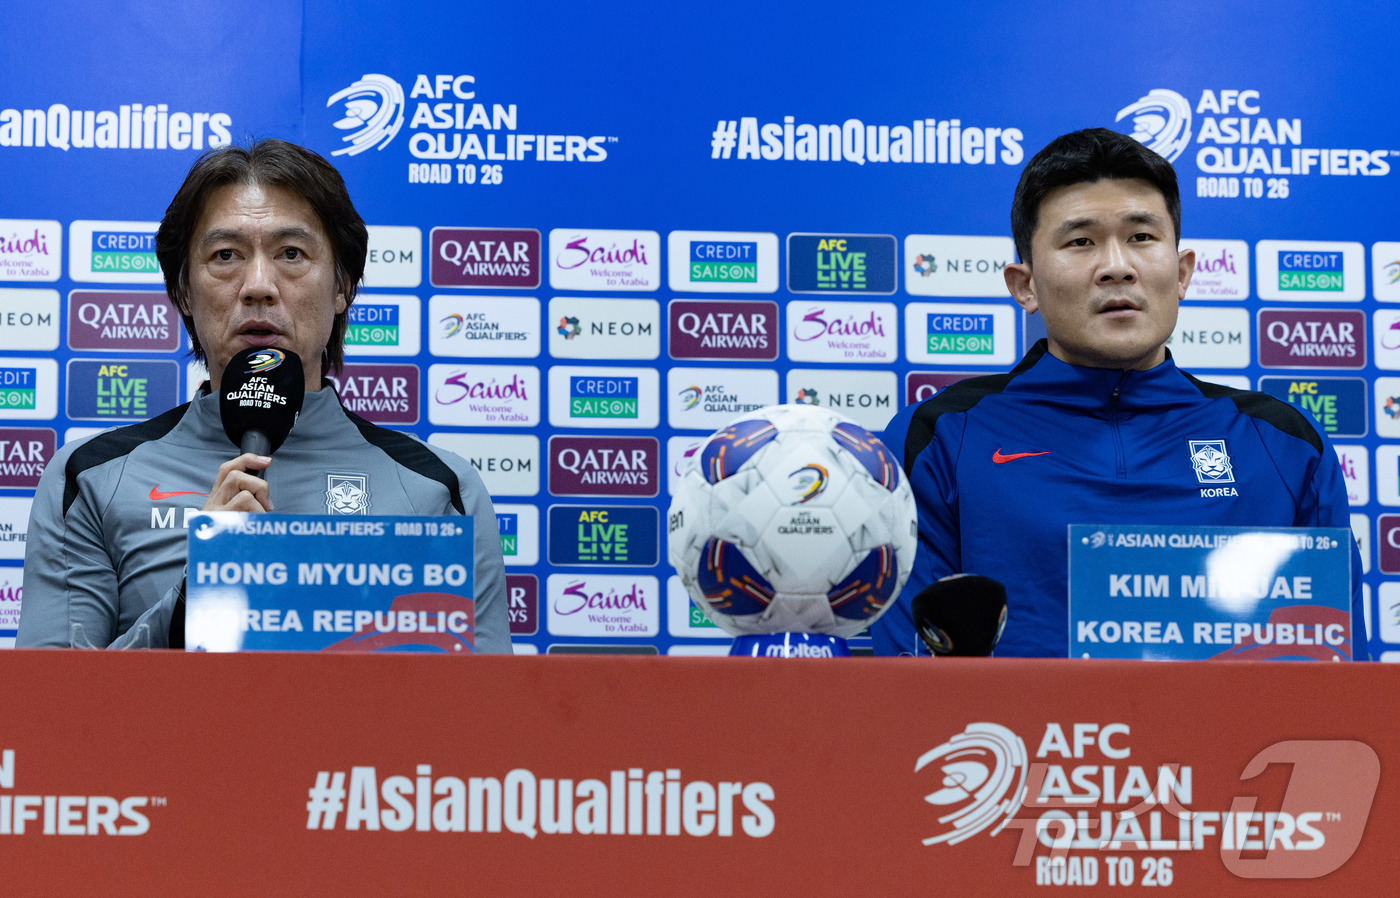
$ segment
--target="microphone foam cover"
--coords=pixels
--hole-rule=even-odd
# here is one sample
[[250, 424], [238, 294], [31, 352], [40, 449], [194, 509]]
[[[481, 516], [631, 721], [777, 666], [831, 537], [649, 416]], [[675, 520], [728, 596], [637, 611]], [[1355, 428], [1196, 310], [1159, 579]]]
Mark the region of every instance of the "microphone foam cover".
[[1007, 611], [1005, 587], [997, 580], [980, 575], [958, 574], [936, 581], [913, 598], [911, 612], [915, 627], [930, 652], [937, 655], [981, 657], [989, 656], [999, 640], [1005, 624]]
[[245, 433], [257, 430], [268, 437], [272, 452], [279, 448], [294, 425], [303, 403], [305, 388], [303, 367], [299, 356], [290, 351], [271, 347], [251, 347], [236, 354], [224, 369], [219, 387], [220, 414], [225, 431], [234, 446], [240, 447]]

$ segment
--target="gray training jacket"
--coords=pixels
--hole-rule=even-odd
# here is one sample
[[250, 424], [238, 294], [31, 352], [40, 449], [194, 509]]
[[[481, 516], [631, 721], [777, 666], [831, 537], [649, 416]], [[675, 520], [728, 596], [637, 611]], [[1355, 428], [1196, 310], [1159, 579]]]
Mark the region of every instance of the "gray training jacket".
[[[182, 590], [186, 559], [186, 518], [201, 508], [219, 465], [238, 454], [222, 428], [217, 394], [209, 394], [142, 423], [112, 430], [63, 447], [45, 469], [36, 492], [26, 540], [25, 583], [16, 647], [168, 647], [171, 618]], [[503, 561], [496, 521], [489, 496], [474, 469], [464, 459], [405, 434], [379, 427], [345, 410], [331, 386], [307, 395], [297, 423], [265, 472], [276, 514], [467, 515], [474, 517], [476, 653], [511, 652]]]

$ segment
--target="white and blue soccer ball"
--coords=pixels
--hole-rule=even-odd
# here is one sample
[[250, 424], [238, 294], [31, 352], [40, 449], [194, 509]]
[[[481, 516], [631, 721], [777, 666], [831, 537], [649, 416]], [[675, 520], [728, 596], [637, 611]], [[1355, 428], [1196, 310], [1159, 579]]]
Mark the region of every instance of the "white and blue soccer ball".
[[870, 431], [834, 412], [805, 404], [767, 407], [743, 416], [711, 436], [693, 455], [678, 484], [668, 513], [668, 557], [690, 595], [716, 625], [735, 636], [776, 632], [806, 632], [850, 638], [879, 617], [904, 585], [911, 569], [917, 540], [915, 504], [907, 480], [889, 450]]

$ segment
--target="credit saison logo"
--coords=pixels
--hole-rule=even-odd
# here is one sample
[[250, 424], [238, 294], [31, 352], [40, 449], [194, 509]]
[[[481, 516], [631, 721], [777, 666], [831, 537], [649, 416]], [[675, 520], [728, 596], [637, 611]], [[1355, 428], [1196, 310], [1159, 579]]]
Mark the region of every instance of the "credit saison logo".
[[1343, 261], [1341, 252], [1295, 252], [1280, 252], [1278, 256], [1278, 286], [1280, 290], [1314, 290], [1341, 291], [1344, 287]]
[[158, 222], [77, 220], [70, 224], [69, 275], [73, 281], [85, 281], [162, 284], [162, 277], [154, 250]]
[[519, 526], [518, 515], [510, 513], [504, 513], [496, 512], [496, 517], [503, 555], [516, 556], [519, 550]]
[[927, 334], [927, 351], [931, 354], [950, 353], [990, 354], [994, 352], [994, 320], [992, 314], [961, 314], [931, 313], [926, 316]]
[[680, 768], [649, 770], [624, 766], [593, 778], [582, 778], [566, 770], [552, 776], [517, 767], [501, 776], [435, 776], [431, 764], [416, 764], [412, 775], [382, 776], [374, 765], [319, 771], [307, 794], [307, 830], [458, 832], [508, 832], [529, 838], [598, 835], [650, 837], [663, 836], [764, 838], [772, 833], [776, 824], [774, 788], [765, 782], [683, 780]]
[[155, 233], [96, 230], [91, 235], [91, 267], [94, 272], [136, 272], [147, 273], [159, 271], [159, 265], [155, 255]]
[[569, 378], [570, 417], [638, 418], [639, 379], [635, 377], [597, 377], [576, 375]]
[[720, 283], [729, 282], [756, 283], [758, 272], [758, 242], [716, 241], [692, 241], [690, 245], [690, 261], [689, 272], [691, 283]]
[[0, 835], [13, 836], [38, 835], [81, 836], [105, 835], [140, 836], [150, 831], [150, 821], [144, 809], [150, 807], [165, 807], [166, 799], [162, 797], [134, 796], [119, 798], [107, 795], [32, 795], [13, 794], [17, 781], [16, 754], [13, 749], [5, 749], [0, 754], [0, 790], [7, 790], [0, 794]]
[[669, 284], [672, 290], [686, 292], [741, 293], [773, 293], [778, 287], [778, 240], [776, 234], [767, 232], [707, 231], [678, 231], [669, 232], [667, 240]]
[[168, 104], [124, 104], [113, 110], [95, 110], [73, 109], [62, 103], [55, 103], [46, 108], [0, 109], [0, 147], [52, 147], [63, 150], [92, 148], [113, 149], [199, 150], [227, 146], [231, 141], [232, 118], [225, 113], [171, 111]]
[[38, 368], [0, 367], [0, 410], [17, 409], [36, 409], [35, 388], [38, 387], [39, 377]]
[[842, 123], [800, 123], [790, 114], [778, 122], [760, 122], [757, 117], [742, 117], [737, 120], [719, 119], [710, 137], [712, 159], [784, 161], [844, 161], [862, 165], [869, 163], [898, 163], [1016, 165], [1023, 159], [1023, 132], [1016, 127], [963, 124], [962, 119], [915, 118], [908, 125], [868, 124], [854, 117]]
[[1360, 243], [1343, 241], [1298, 241], [1260, 240], [1256, 246], [1258, 263], [1257, 288], [1260, 299], [1336, 301], [1358, 301], [1364, 297], [1364, 249]]
[[[922, 797], [932, 807], [923, 844], [952, 846], [984, 832], [1020, 831], [1012, 866], [1033, 867], [1036, 885], [1130, 884], [1132, 877], [1103, 853], [1106, 846], [1121, 852], [1217, 852], [1226, 869], [1242, 879], [1314, 879], [1335, 871], [1353, 856], [1365, 830], [1380, 778], [1380, 760], [1373, 748], [1356, 740], [1286, 740], [1264, 747], [1238, 767], [1239, 789], [1249, 795], [1211, 794], [1212, 809], [1202, 809], [1196, 792], [1198, 778], [1193, 764], [1142, 757], [1130, 725], [1124, 722], [1063, 724], [1048, 721], [1033, 755], [1019, 735], [1002, 725], [978, 721], [918, 758], [914, 769], [933, 790]], [[1284, 765], [1289, 772], [1282, 797], [1268, 802], [1244, 785], [1271, 765]], [[1130, 857], [1129, 872], [1140, 866], [1145, 881], [1171, 883], [1171, 858], [1144, 854], [1138, 865]], [[1223, 764], [1213, 756], [1212, 768]]]
[[362, 302], [352, 305], [348, 311], [348, 318], [345, 339], [346, 345], [359, 346], [396, 346], [399, 341], [399, 307], [395, 305], [387, 305]]

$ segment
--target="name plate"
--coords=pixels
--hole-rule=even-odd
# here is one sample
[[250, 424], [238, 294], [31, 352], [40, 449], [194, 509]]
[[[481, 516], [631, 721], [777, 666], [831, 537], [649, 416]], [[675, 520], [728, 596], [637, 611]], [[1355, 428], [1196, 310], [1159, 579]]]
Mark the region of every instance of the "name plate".
[[469, 518], [306, 516], [217, 512], [191, 516], [188, 541], [186, 648], [193, 651], [285, 650], [358, 652], [407, 651], [472, 654], [475, 636], [473, 519]]
[[1069, 526], [1069, 657], [1174, 660], [1227, 659], [1254, 660], [1348, 660], [1352, 658], [1350, 560], [1352, 534], [1345, 528], [1260, 528], [1100, 525]]

